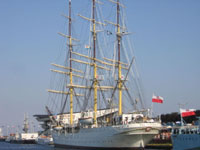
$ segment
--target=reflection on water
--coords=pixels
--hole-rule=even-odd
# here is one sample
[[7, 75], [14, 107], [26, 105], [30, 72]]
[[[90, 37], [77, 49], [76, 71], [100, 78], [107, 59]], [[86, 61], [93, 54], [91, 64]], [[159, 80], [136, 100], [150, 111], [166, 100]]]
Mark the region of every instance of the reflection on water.
[[[45, 145], [29, 144], [12, 144], [4, 142], [0, 142], [0, 150], [63, 150], [65, 149], [55, 148], [52, 146]], [[74, 149], [66, 149], [69, 150], [76, 150]], [[147, 149], [150, 150], [155, 150], [153, 149]], [[158, 149], [161, 150], [165, 150], [163, 149]]]

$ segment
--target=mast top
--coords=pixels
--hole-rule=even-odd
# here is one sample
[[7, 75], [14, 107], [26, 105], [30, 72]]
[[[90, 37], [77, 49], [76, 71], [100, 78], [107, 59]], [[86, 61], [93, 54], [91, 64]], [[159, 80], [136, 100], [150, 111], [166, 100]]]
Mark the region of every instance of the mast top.
[[124, 8], [126, 7], [122, 4], [118, 2], [120, 1], [118, 0], [119, 1], [110, 0], [109, 1], [111, 2], [119, 5]]

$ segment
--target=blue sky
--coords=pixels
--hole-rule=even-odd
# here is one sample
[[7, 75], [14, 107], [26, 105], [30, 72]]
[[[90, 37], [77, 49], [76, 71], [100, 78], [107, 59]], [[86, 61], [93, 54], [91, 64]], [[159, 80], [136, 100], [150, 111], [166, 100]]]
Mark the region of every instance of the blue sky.
[[[151, 105], [152, 92], [164, 97], [164, 104], [155, 104], [154, 109], [157, 114], [172, 112], [178, 111], [178, 103], [187, 103], [186, 108], [191, 108], [200, 109], [199, 95], [200, 89], [200, 32], [200, 0], [169, 0], [165, 1], [157, 0], [124, 0], [128, 22], [128, 27], [131, 32], [135, 32], [131, 36], [139, 70], [143, 85], [143, 89], [147, 102], [147, 106]], [[67, 0], [33, 0], [35, 1], [20, 0], [16, 1], [12, 0], [0, 0], [0, 16], [1, 20], [0, 25], [0, 90], [0, 125], [15, 124], [22, 124], [24, 113], [26, 112], [31, 115], [45, 112], [44, 107], [47, 102], [48, 96], [46, 90], [49, 86], [50, 78], [50, 63], [54, 61], [58, 55], [58, 50], [63, 42], [56, 32], [62, 31], [67, 22], [60, 15], [67, 12]], [[84, 0], [85, 4], [79, 0], [72, 0], [73, 4], [77, 9], [72, 12], [79, 13], [78, 8], [86, 7], [90, 0]]]

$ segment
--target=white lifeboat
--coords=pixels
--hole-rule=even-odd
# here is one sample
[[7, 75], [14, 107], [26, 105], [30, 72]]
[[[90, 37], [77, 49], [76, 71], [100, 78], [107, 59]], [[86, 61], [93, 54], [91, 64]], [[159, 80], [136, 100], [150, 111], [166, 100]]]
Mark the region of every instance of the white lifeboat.
[[62, 130], [64, 128], [61, 126], [55, 126], [54, 129], [57, 130]]
[[85, 118], [79, 118], [79, 123], [83, 125], [92, 125], [93, 123], [93, 118], [92, 117], [89, 117]]

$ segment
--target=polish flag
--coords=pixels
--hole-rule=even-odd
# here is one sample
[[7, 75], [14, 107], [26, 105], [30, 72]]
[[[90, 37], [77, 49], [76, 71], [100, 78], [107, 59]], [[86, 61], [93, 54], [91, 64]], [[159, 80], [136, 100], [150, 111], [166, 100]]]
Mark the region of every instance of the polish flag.
[[159, 103], [163, 103], [163, 97], [159, 96], [157, 96], [153, 95], [152, 98], [152, 102]]
[[196, 115], [195, 112], [197, 110], [193, 109], [180, 109], [181, 115], [183, 117], [191, 116]]
[[85, 49], [90, 49], [90, 46], [89, 45], [85, 45]]

